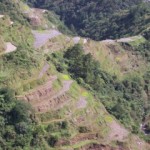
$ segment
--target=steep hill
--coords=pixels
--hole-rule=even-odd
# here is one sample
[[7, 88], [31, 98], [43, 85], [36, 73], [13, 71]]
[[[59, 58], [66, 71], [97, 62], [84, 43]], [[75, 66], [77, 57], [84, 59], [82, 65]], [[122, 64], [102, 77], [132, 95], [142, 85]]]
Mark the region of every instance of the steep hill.
[[[148, 143], [150, 140], [149, 134], [150, 102], [150, 91], [149, 87], [150, 83], [150, 72], [149, 62], [150, 53], [149, 34], [148, 30], [141, 35], [113, 40], [96, 41], [86, 38], [71, 36], [69, 31], [60, 20], [58, 16], [47, 10], [43, 9], [31, 8], [21, 1], [17, 0], [12, 1], [6, 0], [0, 2], [0, 35], [0, 108], [0, 149], [6, 149], [10, 150], [14, 149], [67, 150], [93, 150], [97, 149], [102, 150], [150, 150], [150, 146]], [[126, 1], [126, 5], [120, 6], [117, 0], [114, 7], [125, 9], [130, 5], [139, 3], [137, 1]]]

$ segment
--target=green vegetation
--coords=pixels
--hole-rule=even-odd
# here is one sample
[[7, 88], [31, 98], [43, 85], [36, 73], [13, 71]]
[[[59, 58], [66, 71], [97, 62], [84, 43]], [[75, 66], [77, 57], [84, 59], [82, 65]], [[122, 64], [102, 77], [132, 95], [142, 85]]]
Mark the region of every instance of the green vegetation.
[[9, 16], [4, 16], [4, 18], [1, 18], [0, 25], [0, 33], [2, 37], [0, 41], [1, 46], [6, 47], [5, 44], [6, 42], [10, 42], [17, 47], [17, 50], [14, 52], [8, 53], [4, 55], [3, 53], [5, 50], [6, 49], [3, 50], [1, 55], [0, 56], [0, 69], [1, 67], [0, 76], [0, 80], [1, 86], [4, 85], [10, 85], [13, 81], [18, 80], [19, 80], [19, 78], [25, 79], [26, 77], [31, 75], [33, 69], [39, 67], [39, 61], [42, 56], [38, 55], [38, 52], [33, 49], [33, 43], [34, 39], [30, 29], [28, 26], [20, 24], [20, 23], [15, 20], [13, 25], [10, 25], [10, 20]]
[[5, 49], [5, 43], [1, 35], [0, 37], [0, 45], [1, 43], [0, 48], [0, 53], [4, 51]]
[[[141, 134], [140, 125], [142, 122], [146, 128], [145, 131], [150, 133], [150, 104], [149, 100], [150, 80], [150, 72], [149, 68], [141, 75], [127, 76], [121, 80], [116, 76], [106, 72], [107, 66], [103, 70], [101, 64], [93, 58], [92, 54], [84, 54], [83, 47], [79, 44], [69, 48], [65, 52], [65, 47], [69, 47], [69, 45], [73, 45], [73, 41], [72, 37], [68, 37], [63, 35], [53, 39], [49, 40], [50, 44], [42, 49], [34, 49], [34, 39], [31, 31], [33, 28], [30, 23], [29, 17], [22, 13], [20, 7], [21, 5], [18, 0], [0, 0], [0, 15], [4, 15], [0, 20], [0, 129], [0, 150], [22, 150], [34, 149], [39, 150], [56, 149], [60, 147], [66, 149], [78, 149], [85, 145], [99, 142], [108, 137], [109, 129], [111, 123], [115, 122], [114, 116], [131, 131], [136, 134]], [[150, 52], [149, 31], [148, 27], [150, 19], [148, 5], [144, 4], [139, 4], [142, 0], [122, 0], [121, 4], [119, 0], [109, 1], [111, 0], [80, 0], [76, 1], [70, 0], [63, 1], [55, 0], [40, 1], [36, 0], [30, 0], [28, 1], [38, 7], [51, 9], [56, 12], [74, 33], [93, 38], [97, 40], [109, 38], [117, 38], [129, 35], [134, 35], [141, 32], [144, 37], [146, 37], [133, 42], [122, 43], [117, 45], [120, 50], [117, 53], [121, 51], [123, 47], [127, 47], [138, 55], [144, 57], [145, 63], [149, 63]], [[15, 97], [22, 97], [26, 96], [27, 100], [32, 103], [28, 95], [30, 89], [35, 94], [40, 93], [42, 104], [40, 105], [50, 108], [46, 104], [52, 97], [50, 92], [54, 95], [59, 96], [53, 100], [58, 102], [58, 109], [52, 109], [45, 113], [41, 112], [34, 112], [30, 105]], [[47, 23], [57, 29], [66, 34], [71, 34], [67, 27], [60, 21], [58, 16], [49, 11], [43, 14], [43, 24]], [[50, 80], [53, 75], [57, 76], [57, 80], [52, 83], [52, 87], [46, 90], [42, 88], [42, 83]], [[92, 47], [95, 44], [95, 54], [101, 55], [104, 53], [98, 51], [103, 48], [90, 39], [86, 46]], [[17, 49], [12, 52], [6, 52], [6, 42], [12, 43]], [[59, 47], [58, 50], [62, 50], [53, 53], [53, 45]], [[142, 133], [142, 138], [149, 142], [150, 138]], [[31, 10], [27, 5], [22, 5], [23, 10]], [[47, 71], [43, 66], [47, 62], [50, 66]], [[108, 58], [102, 55], [102, 61]], [[50, 54], [43, 54], [48, 49]], [[67, 85], [68, 82], [72, 82], [69, 88]], [[39, 73], [44, 75], [39, 79]], [[42, 27], [37, 27], [41, 32]], [[118, 63], [120, 58], [116, 56]], [[40, 87], [36, 89], [37, 85], [41, 85]], [[50, 84], [45, 87], [49, 88]], [[9, 88], [15, 89], [11, 91]], [[66, 92], [65, 89], [70, 88]], [[112, 141], [108, 138], [108, 142]], [[111, 47], [107, 49], [111, 50]], [[77, 81], [72, 81], [74, 79]]]
[[144, 43], [143, 43], [136, 47], [135, 46], [135, 51], [138, 53], [140, 54], [138, 55], [142, 55], [144, 59], [150, 62], [150, 42], [148, 41]]
[[[142, 58], [148, 62], [150, 62], [150, 42], [149, 40], [145, 40], [141, 38], [138, 39], [134, 41], [125, 43], [121, 43], [121, 44], [124, 48], [132, 51], [135, 52], [136, 55], [144, 57]], [[149, 38], [148, 34], [147, 37], [148, 38]]]
[[135, 35], [140, 33], [148, 28], [150, 24], [150, 20], [149, 16], [150, 12], [149, 7], [150, 7], [148, 3], [142, 3], [142, 0], [131, 0], [133, 1], [125, 0], [120, 0], [122, 1], [116, 0], [98, 0], [100, 1], [92, 0], [80, 0], [76, 1], [72, 0], [62, 0], [64, 1], [56, 0], [48, 0], [44, 1], [38, 0], [28, 0], [29, 3], [32, 4], [37, 7], [44, 8], [51, 10], [53, 10], [56, 14], [60, 15], [61, 18], [65, 23], [73, 32], [85, 37], [89, 37], [95, 40], [99, 40], [111, 38], [111, 39], [116, 38], [127, 36]]
[[67, 27], [67, 25], [66, 27], [62, 21], [61, 22], [59, 16], [54, 13], [50, 11], [48, 11], [45, 16], [48, 21], [54, 25], [52, 26], [56, 26], [58, 30], [62, 33], [72, 35], [72, 33]]
[[[100, 66], [98, 62], [94, 60], [90, 54], [85, 54], [84, 55], [82, 46], [78, 44], [73, 47], [69, 48], [64, 54], [63, 58], [59, 59], [62, 54], [53, 55], [56, 57], [51, 58], [52, 62], [55, 62], [56, 68], [60, 71], [57, 67], [57, 66], [61, 64], [61, 67], [63, 71], [64, 72], [68, 71], [72, 77], [78, 81], [78, 83], [90, 90], [102, 101], [107, 110], [129, 129], [134, 133], [138, 134], [139, 133], [140, 133], [139, 127], [145, 115], [150, 115], [147, 110], [150, 109], [150, 104], [148, 100], [148, 88], [150, 83], [149, 81], [150, 75], [150, 71], [148, 71], [141, 77], [139, 76], [127, 78], [122, 81], [118, 80], [116, 76], [112, 76], [104, 71], [98, 66]], [[69, 67], [66, 67], [66, 63], [67, 65]], [[59, 61], [60, 59], [61, 63]]]
[[29, 147], [31, 141], [33, 137], [33, 132], [34, 122], [32, 114], [32, 110], [31, 110], [30, 106], [29, 106], [21, 101], [18, 101], [15, 99], [13, 91], [12, 91], [8, 89], [0, 89], [0, 129], [1, 127], [0, 134], [0, 149], [7, 149], [9, 150], [13, 148], [16, 149], [22, 148]]
[[[32, 146], [33, 150], [35, 148], [44, 148], [43, 143], [44, 138], [50, 146], [53, 147], [60, 136], [65, 137], [69, 137], [70, 135], [68, 128], [68, 122], [64, 121], [57, 123], [52, 123], [47, 126], [43, 127], [42, 125], [39, 126], [36, 122], [35, 116], [33, 110], [32, 110], [30, 105], [26, 104], [25, 102], [16, 100], [15, 96], [13, 91], [5, 88], [6, 89], [0, 89], [0, 129], [1, 127], [0, 134], [0, 149], [6, 149], [11, 150], [12, 148], [15, 149], [30, 149]], [[62, 134], [55, 135], [56, 131], [58, 134], [59, 132]]]
[[18, 3], [14, 0], [0, 0], [0, 14], [7, 15], [9, 15], [12, 20], [14, 21], [14, 20], [20, 23], [21, 24], [29, 25], [27, 20], [23, 14], [22, 14], [20, 9], [19, 7], [19, 3]]

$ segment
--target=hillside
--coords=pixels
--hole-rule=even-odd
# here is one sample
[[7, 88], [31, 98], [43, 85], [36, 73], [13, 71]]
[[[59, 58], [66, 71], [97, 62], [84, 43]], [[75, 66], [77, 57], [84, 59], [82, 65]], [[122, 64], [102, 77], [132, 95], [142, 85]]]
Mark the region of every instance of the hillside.
[[148, 28], [150, 24], [150, 20], [149, 16], [150, 12], [149, 9], [150, 5], [149, 2], [144, 2], [141, 0], [137, 0], [131, 1], [127, 0], [123, 1], [113, 0], [115, 1], [109, 0], [101, 0], [97, 1], [89, 0], [81, 0], [77, 1], [71, 0], [49, 0], [45, 1], [35, 0], [36, 1], [29, 0], [30, 4], [33, 4], [34, 7], [45, 8], [51, 10], [53, 10], [56, 14], [60, 15], [61, 18], [70, 29], [76, 34], [81, 35], [79, 36], [89, 37], [95, 40], [114, 39], [127, 36], [132, 36], [141, 33]]
[[[149, 30], [144, 30], [141, 34], [124, 38], [110, 39], [99, 41], [95, 41], [91, 39], [78, 36], [73, 36], [71, 31], [60, 20], [58, 16], [52, 12], [45, 9], [31, 8], [22, 1], [16, 0], [12, 1], [6, 0], [0, 0], [0, 85], [0, 149], [16, 150], [24, 150], [28, 149], [39, 150], [126, 150], [150, 150], [150, 119], [150, 88], [149, 90], [150, 82], [150, 41]], [[130, 6], [136, 6], [140, 1], [125, 1], [121, 7], [118, 0], [109, 9], [117, 8], [119, 10], [126, 9]], [[49, 1], [43, 1], [43, 3], [35, 3], [45, 8], [44, 3]], [[149, 22], [144, 23], [144, 29], [149, 26]], [[59, 4], [55, 0], [54, 5]], [[143, 24], [139, 27], [143, 28]]]

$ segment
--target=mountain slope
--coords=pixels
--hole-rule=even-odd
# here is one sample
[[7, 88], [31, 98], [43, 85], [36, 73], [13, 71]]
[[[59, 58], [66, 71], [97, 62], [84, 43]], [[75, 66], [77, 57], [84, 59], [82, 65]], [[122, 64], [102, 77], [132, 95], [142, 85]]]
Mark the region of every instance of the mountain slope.
[[139, 0], [131, 1], [126, 0], [121, 2], [117, 0], [113, 1], [109, 0], [105, 1], [101, 0], [102, 1], [83, 0], [75, 1], [65, 0], [61, 1], [59, 0], [55, 1], [51, 0], [45, 1], [35, 0], [37, 1], [28, 1], [32, 3], [33, 3], [35, 7], [44, 8], [51, 10], [53, 10], [56, 14], [60, 15], [61, 18], [65, 23], [73, 32], [85, 37], [89, 37], [95, 40], [99, 40], [111, 38], [111, 39], [118, 38], [126, 36], [132, 36], [140, 33], [146, 29], [150, 25], [149, 10], [149, 2], [141, 3], [143, 2]]
[[[31, 8], [18, 0], [13, 1], [0, 1], [1, 7], [14, 5], [10, 11], [3, 9], [0, 15], [0, 31], [1, 35], [0, 40], [1, 44], [0, 51], [0, 125], [0, 149], [38, 149], [49, 150], [47, 149], [57, 150], [61, 149], [68, 150], [78, 149], [83, 150], [93, 149], [116, 150], [150, 150], [150, 145], [145, 141], [149, 141], [149, 135], [145, 135], [149, 129], [149, 57], [149, 37], [147, 32], [143, 35], [114, 40], [94, 41], [93, 40], [64, 34], [58, 30], [60, 26], [63, 31], [64, 25], [55, 14], [46, 10]], [[13, 12], [16, 8], [19, 18], [15, 17]], [[139, 125], [143, 123], [144, 131]]]

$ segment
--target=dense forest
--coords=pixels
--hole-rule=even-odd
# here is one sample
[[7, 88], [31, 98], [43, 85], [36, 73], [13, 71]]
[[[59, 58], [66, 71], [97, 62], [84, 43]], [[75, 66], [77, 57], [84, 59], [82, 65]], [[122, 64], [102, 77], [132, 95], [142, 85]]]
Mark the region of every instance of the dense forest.
[[64, 1], [56, 0], [49, 0], [45, 1], [37, 0], [29, 0], [30, 4], [34, 4], [33, 6], [47, 9], [52, 10], [57, 14], [60, 15], [61, 18], [65, 23], [74, 33], [74, 34], [78, 34], [85, 37], [89, 37], [95, 40], [99, 40], [111, 38], [111, 39], [115, 38], [119, 38], [124, 36], [128, 36], [135, 35], [140, 33], [147, 28], [148, 23], [150, 23], [150, 19], [148, 16], [150, 13], [149, 7], [150, 7], [148, 3], [140, 3], [143, 1], [139, 0], [130, 1], [128, 0], [123, 1], [117, 0], [113, 1], [109, 0], [102, 0], [98, 1], [88, 0], [80, 0], [76, 1], [72, 0], [62, 0]]
[[26, 146], [30, 144], [33, 137], [33, 131], [34, 121], [31, 115], [32, 114], [32, 110], [31, 107], [24, 103], [15, 99], [15, 96], [13, 91], [5, 88], [6, 89], [0, 89], [0, 129], [1, 127], [0, 134], [0, 149], [11, 149], [12, 147], [16, 148], [20, 148]]

